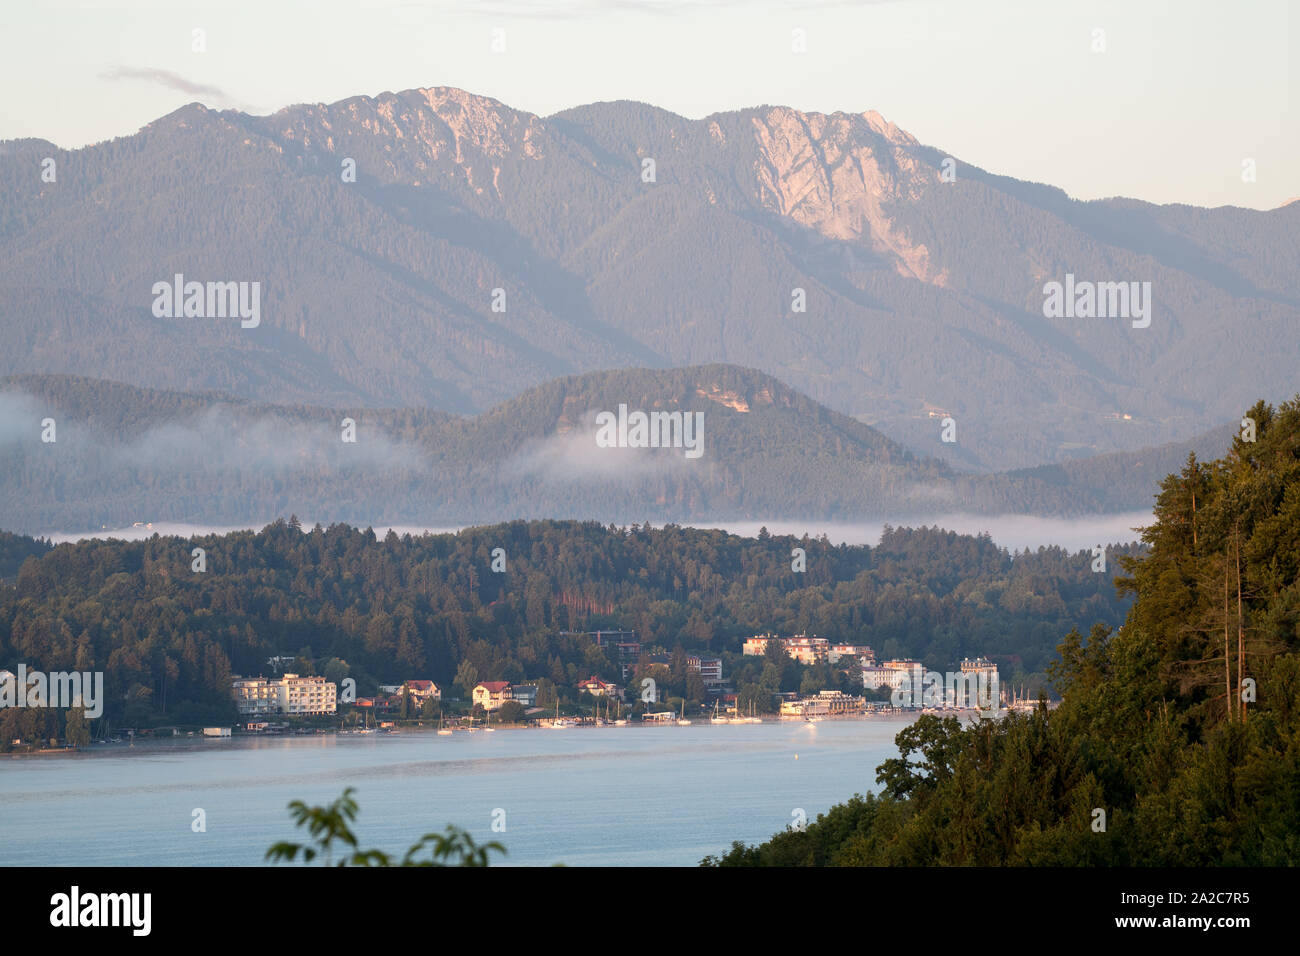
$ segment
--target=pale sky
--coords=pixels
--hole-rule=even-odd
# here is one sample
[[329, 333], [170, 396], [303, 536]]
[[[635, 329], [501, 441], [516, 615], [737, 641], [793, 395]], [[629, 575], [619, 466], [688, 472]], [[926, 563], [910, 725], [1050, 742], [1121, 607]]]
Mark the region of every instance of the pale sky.
[[[191, 101], [267, 114], [288, 105], [432, 86], [456, 86], [540, 115], [595, 101], [634, 98], [692, 118], [767, 103], [823, 112], [876, 110], [929, 146], [997, 173], [1057, 185], [1081, 200], [1122, 194], [1150, 201], [1271, 208], [1300, 195], [1300, 69], [1289, 62], [1300, 46], [1300, 2], [1293, 0], [590, 0], [210, 0], [5, 0], [0, 19], [0, 139], [40, 137], [70, 148], [126, 134]], [[804, 30], [806, 53], [792, 52], [794, 30]], [[1254, 159], [1256, 182], [1243, 182], [1242, 163]], [[206, 51], [193, 50], [193, 30], [206, 31]], [[493, 30], [504, 30], [505, 52], [493, 52]], [[1093, 52], [1101, 30], [1105, 52]]]

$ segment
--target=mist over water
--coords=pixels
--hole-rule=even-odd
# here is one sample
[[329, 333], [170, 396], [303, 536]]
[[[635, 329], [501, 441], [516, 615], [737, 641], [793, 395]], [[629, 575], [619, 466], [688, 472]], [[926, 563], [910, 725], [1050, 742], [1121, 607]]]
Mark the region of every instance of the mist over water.
[[[899, 520], [873, 520], [861, 522], [835, 522], [773, 519], [768, 521], [692, 522], [686, 526], [721, 530], [752, 538], [765, 526], [770, 534], [818, 537], [824, 534], [834, 544], [877, 545], [885, 526], [904, 527], [934, 526], [963, 534], [988, 533], [995, 543], [1011, 551], [1056, 546], [1075, 551], [1112, 543], [1126, 543], [1140, 539], [1137, 529], [1152, 522], [1154, 516], [1147, 510], [1073, 519], [1019, 515], [986, 516], [957, 513]], [[221, 526], [163, 522], [75, 533], [50, 533], [42, 535], [57, 544], [93, 538], [138, 541], [155, 535], [184, 537], [220, 535], [242, 530], [261, 530], [270, 520], [243, 525]], [[391, 530], [400, 535], [444, 534], [455, 533], [470, 525], [455, 526], [373, 526], [376, 536], [382, 538]], [[302, 518], [303, 529], [310, 529], [315, 523]]]
[[1012, 551], [1057, 546], [1076, 551], [1100, 544], [1125, 543], [1141, 539], [1137, 528], [1153, 523], [1153, 514], [1150, 510], [1076, 518], [1059, 518], [1028, 515], [1008, 515], [994, 516], [954, 513], [919, 519], [877, 520], [855, 523], [804, 521], [734, 522], [694, 525], [706, 528], [720, 528], [739, 535], [754, 537], [764, 525], [770, 534], [819, 537], [823, 534], [834, 544], [877, 545], [886, 524], [896, 527], [934, 526], [961, 534], [976, 535], [987, 532], [995, 543]]

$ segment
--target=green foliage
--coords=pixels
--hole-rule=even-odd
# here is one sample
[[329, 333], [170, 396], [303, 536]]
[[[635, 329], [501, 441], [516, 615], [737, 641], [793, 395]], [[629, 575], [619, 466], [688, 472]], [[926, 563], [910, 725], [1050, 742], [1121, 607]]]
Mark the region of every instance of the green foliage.
[[519, 701], [511, 700], [503, 703], [496, 713], [497, 718], [500, 723], [506, 724], [519, 723], [524, 719], [525, 713], [525, 708]]
[[79, 748], [89, 745], [91, 741], [91, 735], [84, 707], [73, 707], [67, 711], [65, 737], [68, 745]]
[[[346, 788], [341, 797], [326, 806], [307, 806], [303, 801], [293, 801], [288, 806], [296, 827], [306, 827], [312, 843], [303, 844], [286, 841], [276, 843], [268, 849], [264, 859], [273, 862], [300, 860], [308, 864], [320, 857], [325, 865], [386, 867], [397, 866], [444, 866], [487, 867], [492, 852], [506, 853], [504, 847], [496, 840], [479, 845], [468, 832], [449, 825], [444, 833], [427, 833], [408, 849], [400, 861], [377, 849], [361, 850], [351, 826], [358, 812], [358, 805], [353, 796], [354, 788]], [[336, 850], [340, 858], [334, 862]]]
[[30, 557], [37, 557], [49, 551], [54, 546], [45, 538], [35, 539], [0, 530], [0, 580], [16, 577], [23, 563]]
[[[1060, 633], [1098, 619], [1118, 625], [1131, 599], [1115, 595], [1108, 575], [1091, 573], [1089, 554], [1049, 547], [1013, 556], [984, 536], [965, 536], [930, 528], [887, 530], [877, 547], [832, 545], [825, 539], [770, 536], [767, 541], [681, 526], [619, 528], [590, 522], [520, 521], [445, 534], [384, 536], [338, 524], [301, 530], [281, 519], [260, 530], [184, 538], [154, 536], [143, 541], [85, 540], [27, 558], [15, 582], [0, 585], [0, 666], [105, 671], [106, 716], [117, 726], [234, 721], [230, 676], [267, 673], [269, 657], [294, 655], [298, 672], [314, 666], [332, 679], [350, 675], [361, 688], [425, 677], [464, 696], [482, 679], [538, 683], [540, 706], [553, 711], [556, 694], [593, 675], [623, 685], [619, 665], [581, 633], [596, 628], [635, 628], [646, 652], [662, 649], [670, 663], [638, 662], [628, 690], [639, 696], [641, 676], [654, 676], [662, 693], [699, 702], [704, 688], [684, 663], [686, 652], [721, 655], [725, 674], [760, 714], [773, 712], [773, 694], [800, 690], [806, 669], [778, 651], [766, 658], [741, 655], [743, 640], [765, 630], [874, 645], [879, 655], [912, 656], [944, 669], [962, 657], [985, 653], [1004, 665], [1007, 678], [1044, 669]], [[494, 547], [505, 547], [510, 557], [508, 576], [488, 572]], [[808, 573], [790, 574], [789, 551], [796, 545], [808, 551]], [[192, 548], [206, 548], [207, 572], [190, 571]], [[826, 670], [814, 669], [809, 685], [835, 686]]]
[[[1086, 637], [1075, 627], [1062, 640], [1048, 674], [1061, 697], [1060, 706], [961, 727], [956, 720], [923, 716], [896, 736], [901, 756], [884, 761], [877, 773], [882, 792], [837, 806], [800, 832], [787, 831], [754, 848], [737, 844], [705, 865], [874, 865], [1271, 866], [1300, 864], [1300, 398], [1276, 409], [1260, 403], [1246, 413], [1257, 421], [1257, 442], [1234, 441], [1226, 458], [1206, 464], [1190, 457], [1182, 471], [1162, 481], [1153, 523], [1142, 535], [1150, 550], [1121, 561], [1128, 575], [1116, 585], [1136, 598], [1122, 629], [1094, 623]], [[1092, 827], [1098, 808], [1106, 813], [1105, 830]]]

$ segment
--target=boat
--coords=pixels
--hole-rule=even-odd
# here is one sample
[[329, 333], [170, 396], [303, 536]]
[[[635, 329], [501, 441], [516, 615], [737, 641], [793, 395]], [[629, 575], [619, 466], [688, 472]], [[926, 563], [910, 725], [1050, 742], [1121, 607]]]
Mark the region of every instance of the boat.
[[450, 735], [454, 732], [449, 728], [444, 728], [443, 723], [443, 716], [441, 712], [440, 713], [439, 726], [436, 734], [443, 736]]
[[563, 719], [559, 716], [559, 701], [557, 694], [556, 715], [550, 725], [550, 729], [567, 729], [574, 725], [570, 721]]
[[711, 723], [720, 724], [725, 724], [730, 722], [729, 718], [724, 716], [720, 716], [718, 710], [719, 702], [715, 700], [715, 712], [711, 719]]
[[676, 725], [683, 726], [691, 725], [692, 721], [685, 718], [684, 713], [685, 701], [683, 698], [680, 718], [676, 720]]
[[486, 717], [486, 721], [485, 725], [483, 729], [485, 733], [495, 732], [496, 728], [490, 727], [490, 710]]

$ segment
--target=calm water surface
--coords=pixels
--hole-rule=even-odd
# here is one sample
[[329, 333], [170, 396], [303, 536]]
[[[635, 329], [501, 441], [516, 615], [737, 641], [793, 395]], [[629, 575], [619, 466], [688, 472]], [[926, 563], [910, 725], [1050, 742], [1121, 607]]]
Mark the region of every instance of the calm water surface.
[[[454, 822], [481, 840], [499, 839], [508, 849], [504, 864], [635, 865], [694, 865], [707, 854], [725, 851], [734, 839], [757, 842], [790, 824], [798, 807], [809, 819], [855, 794], [876, 790], [875, 767], [897, 753], [892, 739], [911, 717], [739, 725], [505, 730], [445, 736], [419, 730], [391, 735], [181, 741], [101, 748], [74, 756], [0, 758], [0, 865], [257, 865], [276, 840], [299, 839], [285, 808], [291, 799], [325, 804], [352, 785], [361, 808], [354, 825], [362, 847], [401, 853], [422, 834]], [[194, 808], [206, 810], [207, 833], [191, 832]], [[493, 812], [504, 809], [505, 833], [492, 832]]]

